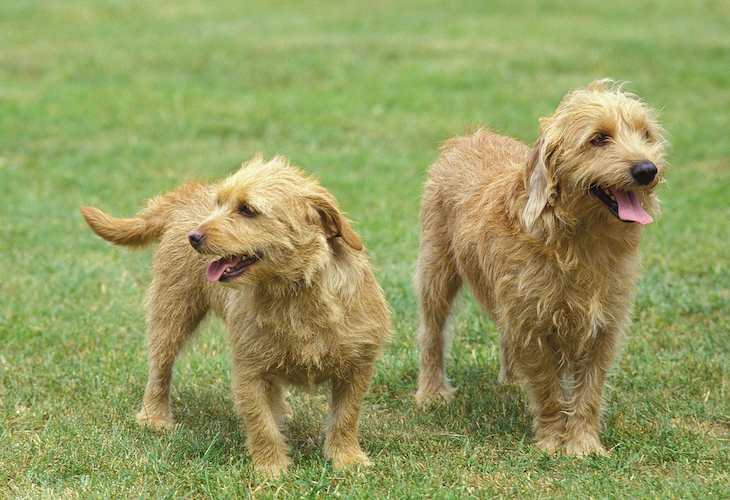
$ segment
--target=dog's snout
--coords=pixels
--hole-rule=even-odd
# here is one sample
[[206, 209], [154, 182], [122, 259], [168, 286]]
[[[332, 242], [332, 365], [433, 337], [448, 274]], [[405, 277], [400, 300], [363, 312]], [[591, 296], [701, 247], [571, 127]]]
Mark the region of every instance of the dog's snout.
[[652, 182], [656, 176], [658, 171], [654, 163], [648, 160], [643, 160], [632, 166], [631, 173], [634, 179], [641, 185], [646, 185]]
[[191, 244], [194, 248], [198, 248], [205, 237], [205, 233], [198, 229], [189, 233], [188, 238]]

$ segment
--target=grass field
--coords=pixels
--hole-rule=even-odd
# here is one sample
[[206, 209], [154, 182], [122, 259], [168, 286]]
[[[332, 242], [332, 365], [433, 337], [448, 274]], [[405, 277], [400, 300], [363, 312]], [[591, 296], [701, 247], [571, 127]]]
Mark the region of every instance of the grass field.
[[[189, 0], [17, 0], [0, 4], [0, 262], [4, 271], [0, 290], [0, 498], [24, 499], [415, 498], [730, 498], [730, 65], [730, 4], [724, 1], [622, 0], [611, 2], [508, 0], [322, 2]], [[418, 244], [417, 216], [420, 188], [441, 140], [481, 123], [530, 143], [536, 139], [538, 118], [552, 113], [564, 93], [604, 76], [632, 82], [627, 86], [659, 111], [672, 143], [668, 184], [662, 188], [663, 215], [645, 230], [643, 278], [639, 281], [634, 324], [606, 396], [604, 443], [613, 450], [610, 458], [571, 459], [543, 454], [533, 446], [525, 396], [518, 388], [497, 386], [498, 361], [495, 328], [466, 294], [454, 323], [455, 339], [449, 373], [461, 389], [454, 404], [420, 413], [414, 409], [417, 311], [410, 283]], [[292, 395], [295, 418], [288, 432], [295, 467], [282, 479], [265, 481], [255, 475], [230, 401], [227, 350], [221, 323], [211, 320], [177, 366], [172, 398], [178, 429], [162, 436], [139, 428], [134, 420], [146, 378], [143, 297], [150, 276], [151, 250], [134, 253], [105, 245], [84, 226], [76, 207], [89, 203], [116, 215], [132, 216], [148, 198], [191, 178], [216, 179], [226, 175], [257, 152], [285, 154], [329, 188], [357, 223], [392, 307], [396, 337], [383, 356], [363, 414], [361, 436], [375, 467], [334, 471], [321, 456], [326, 405], [323, 393]]]

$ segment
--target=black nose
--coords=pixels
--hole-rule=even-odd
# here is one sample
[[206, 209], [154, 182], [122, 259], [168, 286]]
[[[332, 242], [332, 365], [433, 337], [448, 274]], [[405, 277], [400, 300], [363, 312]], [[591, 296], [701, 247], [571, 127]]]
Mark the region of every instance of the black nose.
[[643, 160], [632, 166], [631, 173], [634, 179], [641, 185], [645, 185], [651, 183], [657, 175], [657, 168], [654, 163], [648, 160]]
[[198, 248], [201, 243], [205, 237], [205, 233], [199, 229], [193, 231], [189, 233], [188, 237], [191, 244], [194, 248]]

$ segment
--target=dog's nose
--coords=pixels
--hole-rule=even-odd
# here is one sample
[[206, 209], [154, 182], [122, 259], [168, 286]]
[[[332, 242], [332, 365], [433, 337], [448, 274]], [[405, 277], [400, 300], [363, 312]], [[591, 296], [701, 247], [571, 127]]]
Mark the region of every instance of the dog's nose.
[[632, 166], [631, 173], [634, 179], [641, 185], [645, 185], [651, 183], [657, 175], [658, 170], [654, 163], [648, 160], [643, 160]]
[[194, 248], [198, 248], [202, 241], [205, 237], [205, 233], [202, 231], [198, 229], [193, 231], [189, 233], [188, 237], [191, 244]]

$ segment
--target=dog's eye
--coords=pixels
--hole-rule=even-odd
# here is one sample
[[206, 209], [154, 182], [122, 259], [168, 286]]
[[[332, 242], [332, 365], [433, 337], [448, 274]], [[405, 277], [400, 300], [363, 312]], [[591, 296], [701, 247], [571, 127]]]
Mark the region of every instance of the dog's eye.
[[597, 133], [593, 138], [590, 143], [596, 146], [604, 146], [608, 143], [609, 137], [608, 135], [601, 133]]
[[239, 207], [239, 214], [240, 214], [247, 217], [252, 217], [257, 215], [257, 212], [249, 205], [243, 205]]

